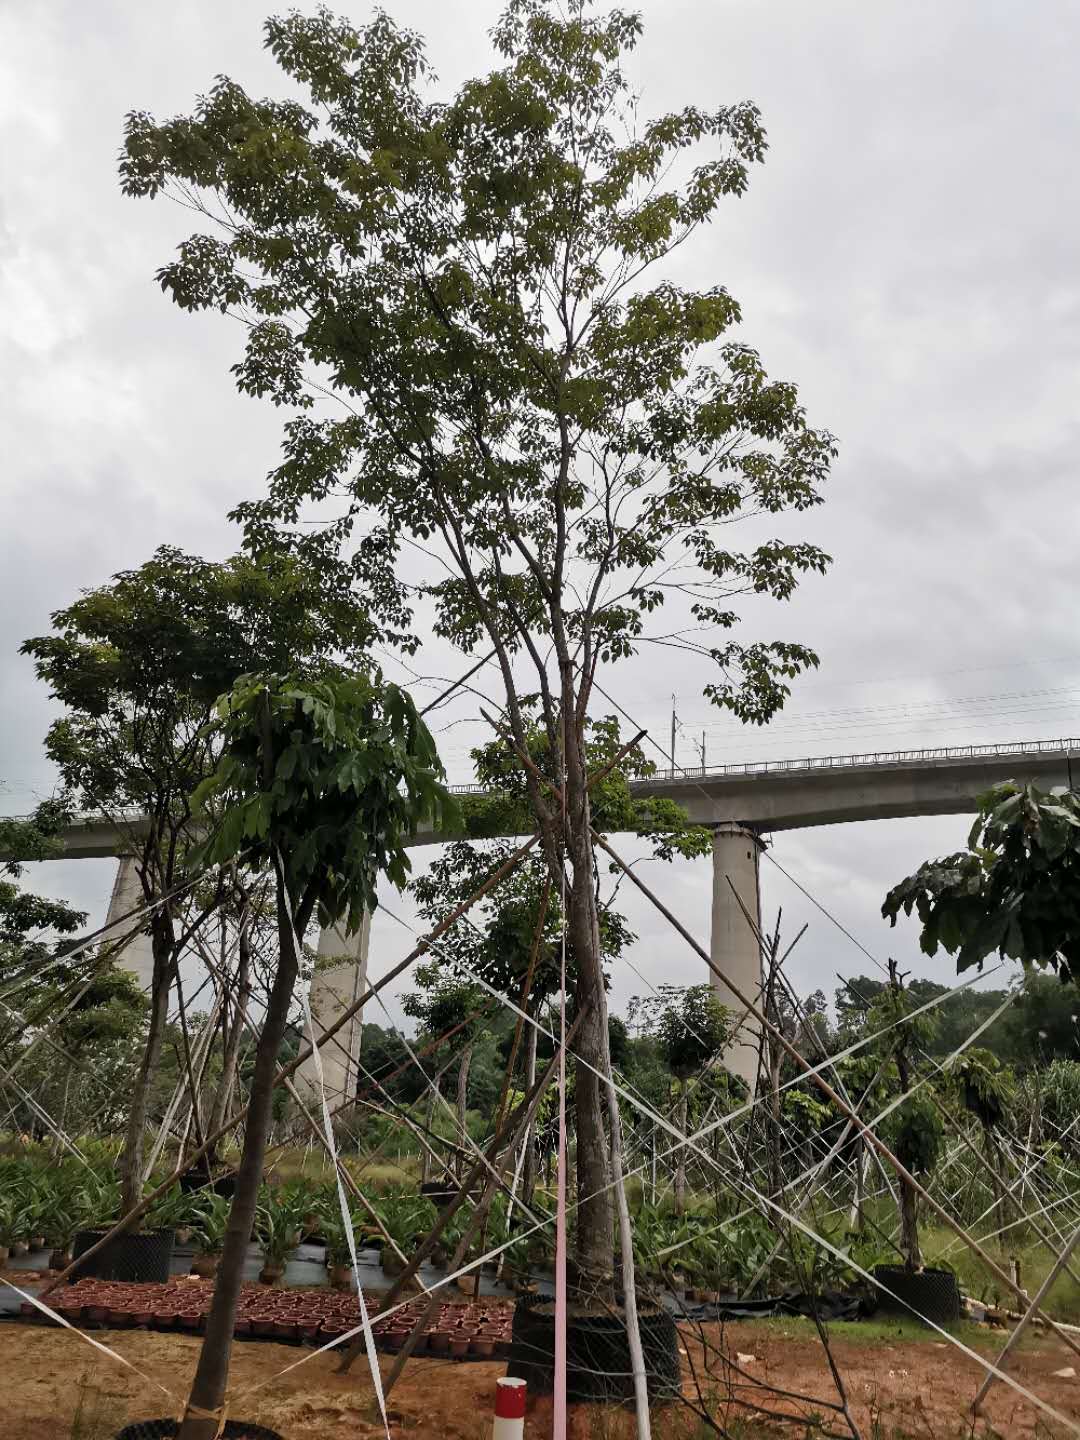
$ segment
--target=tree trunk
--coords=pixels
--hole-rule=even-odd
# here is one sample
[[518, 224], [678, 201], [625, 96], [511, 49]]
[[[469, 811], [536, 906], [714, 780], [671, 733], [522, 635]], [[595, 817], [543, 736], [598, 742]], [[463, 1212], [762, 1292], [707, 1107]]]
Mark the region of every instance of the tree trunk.
[[900, 1177], [900, 1213], [901, 1229], [900, 1242], [906, 1266], [911, 1272], [922, 1268], [922, 1261], [918, 1231], [918, 1219], [917, 1215], [918, 1199], [917, 1193], [906, 1180]]
[[565, 827], [572, 882], [567, 901], [568, 936], [577, 970], [575, 1002], [581, 1021], [576, 1043], [575, 1088], [577, 1231], [577, 1265], [582, 1293], [605, 1306], [614, 1304], [614, 1210], [602, 1088], [607, 1054], [607, 1010], [595, 889], [596, 869], [584, 748], [575, 717], [576, 705], [572, 662], [560, 656], [563, 704]]
[[569, 926], [578, 973], [576, 1000], [578, 1012], [584, 1016], [578, 1035], [574, 1076], [576, 1133], [577, 1261], [581, 1291], [604, 1305], [614, 1303], [614, 1215], [600, 1078], [606, 1041], [606, 1008], [593, 892], [592, 847], [587, 843], [579, 843], [573, 864], [574, 882], [569, 901]]
[[1004, 1230], [1010, 1223], [1009, 1209], [1007, 1201], [1007, 1188], [1004, 1182], [1002, 1156], [993, 1134], [989, 1127], [984, 1126], [984, 1135], [985, 1157], [995, 1204], [998, 1228]]
[[[525, 1137], [525, 1151], [522, 1170], [521, 1199], [526, 1207], [531, 1206], [535, 1189], [537, 1164], [535, 1136], [535, 1116], [530, 1118]], [[534, 1025], [528, 1025], [526, 1043], [526, 1065], [525, 1090], [527, 1094], [535, 1084], [537, 1048], [537, 1031]]]
[[174, 936], [171, 919], [161, 906], [155, 914], [152, 924], [153, 969], [149, 1024], [142, 1060], [133, 1085], [123, 1151], [120, 1164], [121, 1194], [121, 1214], [125, 1214], [140, 1202], [144, 1180], [145, 1137], [150, 1085], [159, 1064], [167, 1021], [173, 959]]
[[[681, 1145], [678, 1147], [674, 1183], [674, 1204], [676, 1216], [681, 1217], [685, 1211], [686, 1181], [686, 1147]], [[686, 1136], [688, 1132], [688, 1082], [684, 1079], [681, 1083], [681, 1089], [678, 1110], [678, 1127], [681, 1135]]]
[[466, 1153], [468, 1146], [467, 1117], [467, 1096], [469, 1072], [474, 1048], [470, 1043], [463, 1051], [458, 1065], [456, 1100], [458, 1138], [461, 1149], [456, 1160], [456, 1173], [460, 1175], [464, 1173], [466, 1166]]
[[850, 1232], [861, 1235], [864, 1227], [863, 1200], [864, 1176], [865, 1165], [869, 1157], [864, 1154], [864, 1142], [860, 1132], [853, 1138], [854, 1164], [854, 1183], [852, 1205], [849, 1213], [848, 1228]]
[[[430, 1142], [434, 1118], [435, 1102], [435, 1091], [439, 1081], [437, 1074], [433, 1079], [427, 1093], [427, 1106], [425, 1118], [425, 1132]], [[426, 1184], [432, 1180], [432, 1159], [433, 1151], [430, 1143], [423, 1148], [421, 1183]]]
[[[922, 1261], [918, 1232], [918, 1194], [903, 1177], [899, 1175], [900, 1193], [900, 1222], [901, 1246], [907, 1268], [913, 1271], [921, 1269]], [[902, 1040], [895, 1052], [895, 1060], [902, 1093], [907, 1094], [911, 1088], [910, 1066]], [[890, 982], [898, 988], [895, 963], [890, 960]]]
[[243, 1015], [250, 1003], [251, 994], [250, 971], [251, 954], [249, 916], [246, 910], [240, 924], [238, 942], [238, 957], [233, 1007], [233, 1019], [224, 1050], [222, 1073], [207, 1125], [207, 1133], [214, 1134], [225, 1121], [235, 1084], [241, 1041], [244, 1029]]
[[782, 1051], [772, 1035], [767, 1038], [769, 1071], [771, 1128], [769, 1151], [770, 1175], [770, 1195], [774, 1200], [782, 1190], [782, 1172], [781, 1151], [783, 1130], [781, 1116], [781, 1103], [780, 1086]]
[[54, 1159], [59, 1160], [64, 1152], [63, 1140], [69, 1103], [73, 1064], [69, 1061], [66, 1066], [63, 1084], [59, 1116], [57, 1122], [57, 1131], [52, 1149]]
[[[298, 968], [289, 903], [280, 876], [278, 882], [278, 917], [279, 961], [256, 1051], [242, 1155], [206, 1330], [187, 1409], [176, 1440], [213, 1440], [218, 1431], [217, 1413], [223, 1404], [228, 1378], [232, 1342], [244, 1263], [253, 1228], [259, 1186], [262, 1180], [267, 1138], [273, 1116], [273, 1083], [280, 1048], [284, 1037]], [[296, 932], [303, 933], [298, 922]]]

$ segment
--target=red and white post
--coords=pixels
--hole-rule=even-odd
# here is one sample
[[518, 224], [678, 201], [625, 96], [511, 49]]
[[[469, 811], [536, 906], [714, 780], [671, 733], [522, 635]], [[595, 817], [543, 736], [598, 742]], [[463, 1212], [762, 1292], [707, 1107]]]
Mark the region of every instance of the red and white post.
[[505, 1377], [497, 1381], [494, 1427], [492, 1433], [492, 1440], [523, 1440], [527, 1385], [524, 1379]]

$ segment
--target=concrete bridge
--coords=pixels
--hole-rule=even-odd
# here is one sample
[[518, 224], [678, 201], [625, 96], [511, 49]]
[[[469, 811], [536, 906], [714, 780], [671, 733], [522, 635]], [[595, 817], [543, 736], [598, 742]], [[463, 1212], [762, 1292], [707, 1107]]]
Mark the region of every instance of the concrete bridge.
[[[637, 794], [666, 796], [680, 803], [693, 821], [712, 827], [714, 835], [710, 957], [746, 994], [757, 996], [761, 981], [759, 948], [732, 889], [755, 919], [760, 915], [759, 860], [768, 833], [843, 822], [974, 812], [978, 795], [1009, 778], [1046, 787], [1071, 784], [1073, 762], [1080, 782], [1080, 738], [892, 751], [663, 771], [631, 786]], [[358, 936], [346, 937], [335, 929], [321, 933], [318, 955], [335, 963], [318, 970], [313, 988], [312, 1009], [316, 1025], [328, 1025], [361, 991], [366, 982], [370, 926], [365, 924]], [[64, 836], [64, 859], [122, 855], [125, 835], [115, 825], [94, 820], [75, 823]], [[361, 1025], [343, 1030], [336, 1051], [324, 1056], [327, 1089], [346, 1096], [354, 1084]], [[124, 856], [120, 861], [107, 918], [111, 923], [143, 903], [133, 860]], [[753, 1085], [758, 1039], [748, 1027], [725, 1061]], [[124, 950], [124, 964], [147, 985], [152, 971], [148, 936], [136, 936]], [[710, 976], [719, 997], [737, 1011], [741, 1009], [721, 981]], [[439, 843], [443, 837], [430, 830], [419, 835], [414, 844]], [[461, 794], [478, 793], [479, 787], [454, 787]]]

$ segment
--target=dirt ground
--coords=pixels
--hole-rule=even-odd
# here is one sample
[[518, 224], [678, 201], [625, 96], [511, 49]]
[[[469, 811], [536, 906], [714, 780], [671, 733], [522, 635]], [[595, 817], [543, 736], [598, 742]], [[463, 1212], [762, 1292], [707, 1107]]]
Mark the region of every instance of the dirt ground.
[[[93, 1332], [141, 1373], [125, 1368], [71, 1333], [10, 1322], [0, 1326], [0, 1435], [5, 1440], [109, 1440], [129, 1420], [179, 1413], [194, 1366], [201, 1339], [159, 1332]], [[862, 1440], [944, 1440], [971, 1435], [1023, 1440], [1080, 1433], [1054, 1424], [1000, 1382], [991, 1394], [983, 1422], [972, 1428], [968, 1409], [982, 1370], [951, 1347], [929, 1339], [889, 1341], [888, 1335], [873, 1340], [834, 1338], [834, 1353], [850, 1397], [853, 1416]], [[837, 1397], [820, 1345], [806, 1325], [744, 1323], [707, 1329], [710, 1344], [721, 1345], [732, 1365], [712, 1357], [706, 1376], [701, 1344], [687, 1339], [687, 1396], [696, 1393], [689, 1373], [695, 1369], [714, 1419], [738, 1437], [803, 1437], [851, 1433], [840, 1416], [818, 1403]], [[372, 1388], [362, 1359], [347, 1376], [337, 1375], [333, 1355], [315, 1357], [284, 1376], [280, 1372], [312, 1352], [268, 1343], [238, 1342], [234, 1348], [229, 1412], [273, 1427], [288, 1440], [358, 1440], [383, 1434], [372, 1412]], [[391, 1396], [392, 1434], [419, 1440], [490, 1440], [494, 1388], [504, 1364], [413, 1360]], [[1011, 1374], [1067, 1416], [1080, 1422], [1080, 1380], [1052, 1374], [1073, 1362], [1080, 1377], [1080, 1360], [1052, 1341], [1038, 1339], [1022, 1348]], [[571, 1440], [620, 1440], [633, 1434], [629, 1416], [593, 1407], [575, 1407], [570, 1427]], [[659, 1413], [652, 1429], [658, 1440], [694, 1440], [716, 1432], [700, 1425], [687, 1410], [674, 1405]], [[535, 1403], [525, 1426], [528, 1440], [548, 1440], [551, 1434], [550, 1400]], [[796, 1425], [752, 1419], [741, 1402], [755, 1399], [773, 1410], [805, 1417]], [[786, 1402], [762, 1390], [758, 1381], [820, 1400]]]

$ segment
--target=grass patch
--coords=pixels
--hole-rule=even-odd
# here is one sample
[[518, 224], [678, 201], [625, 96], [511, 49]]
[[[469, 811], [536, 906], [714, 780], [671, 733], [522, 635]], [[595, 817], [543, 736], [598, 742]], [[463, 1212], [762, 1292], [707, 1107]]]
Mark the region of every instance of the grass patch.
[[[929, 1345], [946, 1343], [939, 1332], [912, 1319], [889, 1316], [876, 1316], [864, 1320], [828, 1322], [827, 1329], [830, 1339], [848, 1342], [854, 1345], [876, 1346], [920, 1343]], [[776, 1339], [794, 1339], [817, 1344], [819, 1336], [812, 1320], [804, 1317], [776, 1317], [759, 1320], [727, 1322], [728, 1326], [738, 1326], [740, 1331], [757, 1331]], [[948, 1334], [975, 1351], [992, 1353], [1001, 1347], [1006, 1331], [966, 1320], [944, 1328]], [[1020, 1348], [1037, 1347], [1042, 1337], [1039, 1332], [1029, 1332], [1021, 1338]]]

